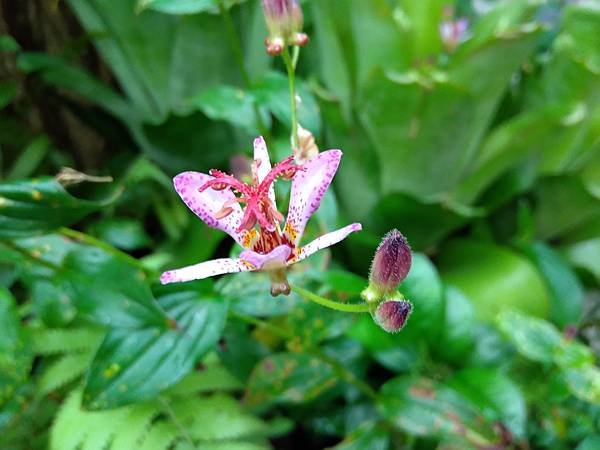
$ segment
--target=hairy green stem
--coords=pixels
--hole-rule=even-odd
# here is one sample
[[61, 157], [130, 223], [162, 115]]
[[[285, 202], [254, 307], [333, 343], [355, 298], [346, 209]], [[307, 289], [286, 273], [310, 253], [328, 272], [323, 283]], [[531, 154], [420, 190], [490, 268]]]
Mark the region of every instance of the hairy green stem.
[[291, 285], [291, 290], [295, 292], [306, 299], [325, 307], [339, 311], [355, 313], [362, 313], [369, 312], [369, 305], [365, 303], [351, 304], [343, 303], [327, 299], [295, 285]]
[[[357, 377], [341, 363], [334, 358], [328, 355], [315, 345], [307, 345], [306, 350], [333, 368], [340, 378], [353, 385], [367, 397], [373, 401], [377, 401], [377, 393], [366, 383]], [[281, 338], [287, 340], [292, 340], [296, 337], [286, 330], [270, 323], [260, 319], [230, 310], [229, 315], [239, 320], [270, 331]]]
[[[237, 64], [246, 87], [251, 87], [251, 80], [245, 65], [242, 44], [236, 31], [234, 22], [228, 8], [225, 5], [223, 0], [219, 0], [219, 9], [225, 25], [225, 30]], [[253, 107], [256, 118], [256, 121], [260, 134], [266, 137], [270, 134], [264, 122], [259, 108], [257, 104], [253, 102]]]
[[295, 75], [295, 69], [298, 59], [299, 51], [295, 51], [294, 56], [294, 61], [292, 58], [287, 47], [285, 47], [282, 53], [282, 57], [287, 71], [290, 95], [291, 121], [291, 142], [293, 148], [298, 148], [299, 144], [298, 133], [297, 109], [296, 98]]

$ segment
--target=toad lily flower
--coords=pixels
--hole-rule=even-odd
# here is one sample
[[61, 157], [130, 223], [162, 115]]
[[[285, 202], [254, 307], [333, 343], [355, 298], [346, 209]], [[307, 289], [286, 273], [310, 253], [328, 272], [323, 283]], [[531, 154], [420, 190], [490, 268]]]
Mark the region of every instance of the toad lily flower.
[[[244, 249], [238, 258], [225, 258], [208, 261], [180, 269], [164, 272], [160, 278], [163, 284], [201, 279], [222, 274], [247, 271], [265, 271], [269, 273], [272, 283], [271, 294], [275, 296], [282, 294], [288, 295], [290, 290], [285, 271], [286, 267], [303, 260], [317, 251], [335, 244], [346, 238], [350, 233], [361, 230], [361, 224], [355, 223], [320, 237], [302, 247], [298, 245], [308, 221], [317, 209], [338, 168], [342, 154], [341, 150], [330, 150], [321, 153], [303, 165], [293, 164], [293, 157], [288, 157], [272, 168], [264, 139], [260, 137], [254, 140], [253, 184], [248, 184], [218, 170], [211, 170], [209, 175], [196, 172], [184, 172], [174, 178], [175, 189], [189, 208], [210, 227], [219, 229], [227, 233]], [[292, 186], [287, 219], [282, 230], [280, 226], [284, 219], [281, 213], [277, 210], [273, 184], [279, 178], [292, 179]]]

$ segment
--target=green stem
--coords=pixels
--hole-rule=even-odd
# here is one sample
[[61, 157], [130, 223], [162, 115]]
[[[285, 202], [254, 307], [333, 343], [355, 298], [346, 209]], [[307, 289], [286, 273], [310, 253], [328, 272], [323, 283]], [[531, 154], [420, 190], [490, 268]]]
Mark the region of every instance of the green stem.
[[53, 271], [58, 272], [62, 272], [63, 268], [32, 253], [28, 250], [18, 245], [11, 241], [7, 240], [2, 240], [0, 243], [10, 249], [20, 254], [32, 262], [38, 265], [43, 266]]
[[313, 293], [297, 286], [291, 284], [291, 290], [295, 292], [306, 299], [325, 307], [339, 311], [355, 313], [362, 313], [369, 312], [370, 308], [368, 304], [364, 303], [356, 304], [348, 304], [330, 300]]
[[124, 252], [94, 237], [79, 231], [63, 227], [59, 229], [59, 233], [64, 236], [91, 246], [97, 247], [131, 265], [136, 267], [151, 277], [156, 278], [158, 277], [158, 273], [154, 270], [146, 267], [139, 260]]
[[[247, 88], [251, 86], [251, 80], [245, 65], [243, 51], [240, 39], [236, 31], [234, 22], [228, 8], [225, 5], [223, 0], [219, 0], [219, 9], [225, 25], [225, 28], [228, 39], [234, 54], [235, 59], [239, 69], [245, 85]], [[253, 102], [253, 107], [256, 118], [256, 121], [260, 134], [266, 137], [269, 135], [269, 131], [266, 126], [262, 118], [258, 105]]]
[[[335, 370], [339, 377], [353, 385], [367, 397], [373, 401], [377, 401], [377, 393], [366, 383], [357, 377], [342, 364], [335, 359], [328, 355], [316, 346], [308, 345], [306, 350], [329, 365]], [[239, 320], [256, 326], [260, 328], [268, 329], [276, 335], [286, 340], [292, 340], [296, 337], [291, 333], [284, 329], [265, 321], [230, 310], [229, 315]]]
[[294, 54], [295, 63], [290, 54], [286, 45], [282, 53], [282, 57], [287, 71], [288, 77], [290, 96], [291, 120], [291, 140], [293, 148], [298, 148], [299, 144], [298, 133], [297, 108], [296, 99], [295, 76], [295, 64], [297, 61], [299, 52]]

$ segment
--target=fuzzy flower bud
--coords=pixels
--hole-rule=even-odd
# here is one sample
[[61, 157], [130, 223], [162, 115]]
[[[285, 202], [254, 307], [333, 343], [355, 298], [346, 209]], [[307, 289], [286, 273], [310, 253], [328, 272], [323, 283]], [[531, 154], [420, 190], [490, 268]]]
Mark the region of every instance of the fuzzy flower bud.
[[399, 285], [406, 277], [410, 269], [412, 260], [412, 256], [410, 246], [405, 238], [396, 228], [385, 235], [378, 248], [373, 259], [369, 279], [369, 285], [362, 295], [365, 300], [370, 303], [379, 302], [381, 298], [386, 297], [394, 293]]
[[380, 327], [387, 332], [392, 333], [400, 332], [405, 325], [412, 311], [412, 303], [406, 300], [400, 299], [394, 299], [392, 300], [387, 300], [378, 305], [378, 306], [373, 314], [373, 318]]
[[300, 6], [297, 0], [262, 0], [263, 10], [267, 27], [269, 31], [269, 36], [265, 41], [266, 48], [268, 53], [273, 56], [281, 54], [285, 46], [290, 45], [304, 46], [308, 41], [308, 36], [302, 32], [303, 22], [303, 14]]

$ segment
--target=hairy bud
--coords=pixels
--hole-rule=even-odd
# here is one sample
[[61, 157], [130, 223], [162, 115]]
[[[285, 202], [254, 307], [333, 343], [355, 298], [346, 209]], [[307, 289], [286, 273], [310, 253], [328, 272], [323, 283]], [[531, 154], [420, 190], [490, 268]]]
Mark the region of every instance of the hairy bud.
[[308, 41], [308, 36], [302, 32], [303, 22], [303, 14], [300, 6], [297, 0], [262, 0], [262, 5], [265, 19], [269, 32], [269, 36], [265, 41], [266, 48], [268, 53], [273, 56], [281, 54], [285, 46], [290, 45], [304, 46]]
[[396, 299], [394, 300], [387, 300], [378, 305], [378, 306], [373, 314], [374, 321], [386, 332], [393, 333], [399, 332], [405, 325], [412, 311], [412, 303], [406, 300], [400, 299]]
[[385, 235], [376, 252], [372, 262], [369, 280], [369, 285], [363, 293], [363, 298], [370, 303], [375, 303], [395, 292], [398, 286], [406, 277], [410, 269], [412, 260], [412, 256], [410, 246], [405, 238], [396, 228]]

